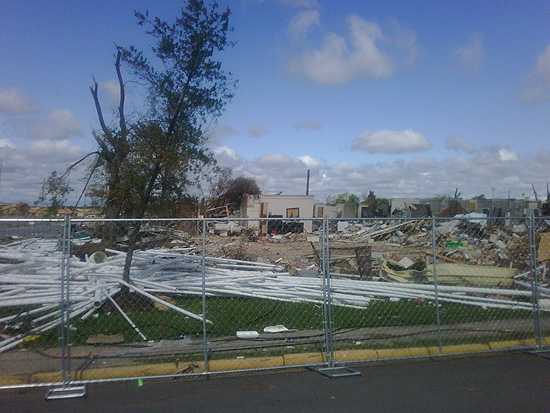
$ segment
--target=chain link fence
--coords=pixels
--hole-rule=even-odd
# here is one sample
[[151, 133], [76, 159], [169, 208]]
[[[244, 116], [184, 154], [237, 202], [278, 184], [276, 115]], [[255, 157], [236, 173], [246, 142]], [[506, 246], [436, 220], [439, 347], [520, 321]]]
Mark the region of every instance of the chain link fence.
[[550, 218], [543, 217], [533, 219], [534, 223], [532, 233], [530, 245], [531, 271], [529, 277], [523, 278], [517, 281], [518, 285], [525, 289], [529, 289], [534, 292], [533, 297], [534, 325], [535, 335], [537, 338], [537, 345], [541, 347], [550, 345], [550, 300], [549, 269], [547, 265], [550, 255]]
[[9, 385], [30, 382], [29, 377], [37, 372], [45, 373], [36, 377], [36, 381], [59, 381], [63, 378], [59, 375], [60, 365], [68, 360], [66, 349], [66, 328], [64, 302], [72, 301], [80, 303], [80, 291], [73, 289], [69, 297], [61, 296], [67, 291], [63, 288], [64, 272], [65, 267], [63, 263], [66, 233], [66, 226], [63, 220], [55, 221], [22, 221], [1, 222], [0, 228], [0, 385]]
[[339, 219], [319, 218], [106, 220], [102, 219], [0, 220], [0, 387], [210, 374], [219, 372], [302, 366], [328, 366], [362, 361], [524, 348], [541, 348], [547, 343], [549, 296], [545, 266], [550, 257], [550, 220], [539, 218], [490, 218], [466, 216], [450, 218], [381, 218]]

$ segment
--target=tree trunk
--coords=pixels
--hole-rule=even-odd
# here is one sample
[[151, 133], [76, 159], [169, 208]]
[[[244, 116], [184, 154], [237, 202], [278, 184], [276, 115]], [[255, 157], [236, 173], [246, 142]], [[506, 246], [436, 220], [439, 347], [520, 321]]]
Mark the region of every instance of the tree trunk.
[[141, 226], [141, 222], [137, 222], [129, 237], [128, 248], [126, 255], [125, 263], [123, 271], [123, 281], [130, 283], [130, 273], [133, 256], [133, 251], [134, 253]]

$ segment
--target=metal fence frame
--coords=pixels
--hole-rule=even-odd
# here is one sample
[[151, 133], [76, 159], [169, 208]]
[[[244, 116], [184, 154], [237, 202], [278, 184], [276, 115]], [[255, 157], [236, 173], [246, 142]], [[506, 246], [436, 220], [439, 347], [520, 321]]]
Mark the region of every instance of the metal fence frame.
[[[322, 283], [322, 295], [324, 361], [320, 363], [301, 364], [264, 368], [245, 369], [222, 371], [209, 371], [209, 347], [206, 317], [208, 311], [206, 265], [206, 255], [208, 226], [208, 222], [230, 221], [234, 222], [251, 221], [269, 221], [269, 218], [221, 218], [187, 218], [99, 219], [75, 219], [67, 216], [63, 219], [0, 219], [0, 225], [10, 222], [52, 222], [63, 223], [61, 275], [60, 280], [60, 307], [63, 321], [60, 327], [60, 348], [61, 352], [60, 369], [62, 381], [57, 383], [35, 383], [0, 386], [0, 389], [35, 387], [46, 387], [65, 386], [145, 379], [154, 379], [180, 377], [199, 377], [232, 373], [306, 367], [332, 367], [351, 364], [335, 358], [333, 307], [330, 262], [330, 224], [337, 221], [408, 220], [401, 218], [359, 218], [355, 219], [323, 218], [289, 218], [284, 221], [321, 221], [319, 232], [320, 258], [319, 272]], [[202, 325], [202, 356], [205, 369], [199, 373], [188, 373], [152, 376], [130, 377], [90, 380], [72, 380], [71, 375], [71, 353], [69, 321], [71, 312], [70, 295], [70, 263], [72, 234], [70, 226], [74, 223], [112, 222], [183, 222], [186, 221], [200, 223], [201, 230], [200, 264], [202, 279], [202, 289], [201, 302], [203, 318]], [[537, 262], [537, 223], [541, 218], [531, 216], [525, 219], [528, 231], [531, 283], [533, 334], [536, 340], [536, 345], [525, 347], [534, 350], [542, 350], [544, 346], [544, 332], [541, 326], [541, 318], [538, 269]], [[431, 355], [443, 355], [442, 346], [441, 318], [439, 300], [439, 286], [436, 263], [437, 264], [436, 223], [448, 218], [427, 217], [418, 219], [431, 220], [431, 244], [435, 294], [435, 307], [439, 353]]]

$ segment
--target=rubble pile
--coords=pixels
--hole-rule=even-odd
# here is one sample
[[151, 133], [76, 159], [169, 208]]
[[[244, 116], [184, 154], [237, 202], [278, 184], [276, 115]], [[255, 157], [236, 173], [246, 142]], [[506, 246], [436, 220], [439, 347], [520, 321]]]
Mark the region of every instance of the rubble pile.
[[420, 243], [427, 246], [430, 245], [430, 239], [431, 221], [419, 219], [420, 220], [409, 220], [402, 222], [398, 221], [373, 221], [357, 223], [352, 223], [345, 221], [338, 222], [337, 231], [339, 232], [330, 238], [342, 239], [356, 242], [365, 241], [383, 241], [387, 243], [403, 245], [416, 245]]
[[[523, 222], [507, 226], [503, 225], [487, 224], [487, 220], [477, 219], [453, 219], [436, 222], [436, 253], [439, 259], [451, 263], [463, 263], [479, 265], [507, 266], [517, 268], [521, 270], [528, 266], [528, 240], [527, 227]], [[387, 221], [371, 221], [363, 223], [338, 222], [338, 232], [330, 238], [337, 240], [345, 240], [356, 243], [363, 242], [368, 242], [375, 246], [382, 243], [387, 246], [397, 245], [403, 247], [413, 247], [423, 251], [427, 257], [432, 254], [432, 247], [431, 220], [424, 220], [420, 219], [403, 222]], [[398, 262], [403, 256], [401, 251], [389, 251], [384, 257]], [[408, 259], [416, 260], [417, 256], [413, 256]]]
[[[323, 291], [326, 282], [317, 274], [310, 276], [292, 276], [281, 267], [273, 264], [195, 255], [191, 248], [158, 248], [135, 252], [130, 283], [122, 278], [126, 252], [110, 249], [87, 256], [82, 260], [74, 256], [69, 257], [70, 270], [67, 289], [69, 302], [68, 317], [86, 319], [101, 309], [105, 303], [110, 303], [123, 317], [143, 340], [148, 339], [116, 301], [119, 293], [124, 286], [131, 292], [184, 316], [205, 323], [212, 323], [201, 314], [197, 314], [175, 305], [170, 296], [228, 296], [263, 299], [285, 302], [323, 304], [325, 299]], [[61, 253], [55, 239], [35, 239], [12, 241], [0, 246], [0, 311], [0, 354], [60, 325], [64, 319], [60, 306], [62, 286], [61, 269]], [[365, 309], [372, 300], [384, 299], [433, 300], [483, 307], [528, 310], [532, 308], [530, 291], [509, 289], [479, 288], [412, 283], [393, 283], [361, 280], [333, 279], [331, 283], [331, 305]], [[411, 263], [406, 260], [401, 260], [403, 266]], [[550, 296], [541, 289], [541, 295]]]
[[454, 263], [464, 263], [478, 265], [487, 265], [516, 268], [522, 270], [529, 266], [528, 251], [528, 239], [527, 228], [525, 224], [520, 224], [505, 226], [482, 222], [474, 222], [463, 220], [449, 220], [437, 226], [437, 249], [443, 260]]

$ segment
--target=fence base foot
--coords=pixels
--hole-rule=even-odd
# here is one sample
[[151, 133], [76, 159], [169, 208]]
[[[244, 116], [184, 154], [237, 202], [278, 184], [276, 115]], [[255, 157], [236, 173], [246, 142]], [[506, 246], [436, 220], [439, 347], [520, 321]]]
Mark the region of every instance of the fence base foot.
[[78, 385], [64, 384], [64, 385], [50, 389], [48, 391], [46, 394], [46, 400], [54, 400], [63, 399], [80, 398], [86, 396], [86, 389], [85, 385]]
[[312, 370], [317, 372], [320, 374], [330, 378], [340, 378], [347, 377], [360, 376], [363, 374], [359, 371], [347, 367], [343, 367], [339, 366], [340, 367], [325, 367], [313, 368]]

